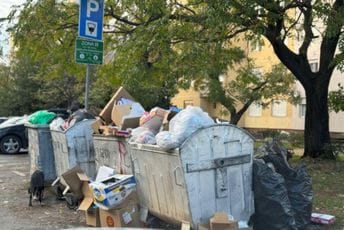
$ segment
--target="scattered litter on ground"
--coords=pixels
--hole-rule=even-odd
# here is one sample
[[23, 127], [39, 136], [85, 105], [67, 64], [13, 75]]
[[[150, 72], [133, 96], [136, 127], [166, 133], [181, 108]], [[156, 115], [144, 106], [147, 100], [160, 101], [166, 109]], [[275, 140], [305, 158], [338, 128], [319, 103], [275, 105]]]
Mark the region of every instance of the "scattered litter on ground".
[[12, 171], [13, 173], [22, 177], [27, 176], [25, 174], [17, 171]]

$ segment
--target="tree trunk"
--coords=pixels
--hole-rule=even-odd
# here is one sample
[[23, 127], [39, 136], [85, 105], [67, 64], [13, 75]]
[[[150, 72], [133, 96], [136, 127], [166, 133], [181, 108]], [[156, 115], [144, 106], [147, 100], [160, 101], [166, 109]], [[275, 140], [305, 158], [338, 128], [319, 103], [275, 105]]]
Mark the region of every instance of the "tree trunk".
[[314, 81], [311, 87], [305, 87], [306, 95], [306, 115], [305, 120], [304, 143], [304, 156], [309, 156], [314, 158], [318, 157], [323, 154], [327, 151], [331, 151], [327, 147], [329, 146], [330, 142], [329, 122], [328, 101], [328, 86], [323, 85], [324, 81]]
[[230, 115], [231, 113], [230, 120], [230, 124], [232, 124], [237, 125], [237, 124], [243, 115], [247, 110], [251, 104], [252, 104], [254, 100], [253, 99], [249, 99], [251, 100], [247, 101], [239, 111], [234, 110], [230, 110]]
[[230, 122], [229, 120], [230, 124], [237, 125], [237, 124], [239, 121], [241, 117], [241, 115], [235, 114], [236, 115], [231, 115], [230, 120]]

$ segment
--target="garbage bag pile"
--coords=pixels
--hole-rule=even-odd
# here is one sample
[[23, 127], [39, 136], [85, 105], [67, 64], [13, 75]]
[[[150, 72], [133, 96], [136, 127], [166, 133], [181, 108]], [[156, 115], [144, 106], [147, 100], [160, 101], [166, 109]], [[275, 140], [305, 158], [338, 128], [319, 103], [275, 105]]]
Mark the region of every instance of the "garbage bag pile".
[[80, 110], [77, 110], [73, 113], [66, 119], [63, 119], [63, 118], [59, 116], [54, 119], [50, 124], [50, 130], [62, 131], [66, 131], [68, 129], [72, 127], [77, 123], [81, 121], [91, 119], [95, 119], [95, 116], [89, 112], [83, 109], [78, 109]]
[[306, 229], [311, 220], [312, 203], [313, 193], [311, 179], [307, 173], [305, 165], [293, 168], [288, 164], [286, 152], [278, 141], [274, 140], [266, 143], [263, 147], [258, 150], [253, 163], [253, 184], [255, 208], [255, 213], [252, 219], [255, 230], [275, 229], [282, 230], [299, 230]]

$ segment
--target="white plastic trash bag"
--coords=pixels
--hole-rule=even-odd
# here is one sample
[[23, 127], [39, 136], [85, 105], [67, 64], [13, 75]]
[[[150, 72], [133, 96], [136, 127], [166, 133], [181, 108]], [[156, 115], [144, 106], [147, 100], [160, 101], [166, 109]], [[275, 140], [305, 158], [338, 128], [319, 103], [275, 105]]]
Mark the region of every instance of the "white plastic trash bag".
[[156, 140], [154, 132], [153, 132], [149, 129], [145, 127], [139, 127], [137, 128], [132, 130], [130, 142], [132, 142], [144, 144], [150, 144], [154, 145], [156, 144]]
[[50, 130], [64, 131], [62, 130], [65, 130], [61, 127], [63, 126], [65, 122], [64, 119], [60, 118], [62, 117], [58, 117], [56, 118], [51, 122], [49, 126]]
[[156, 136], [156, 140], [157, 144], [162, 150], [167, 151], [179, 147], [179, 143], [176, 141], [174, 139], [170, 132], [166, 131], [160, 131]]
[[[169, 124], [169, 128], [170, 138], [165, 134], [161, 137], [159, 137], [159, 141], [158, 146], [166, 150], [168, 145], [170, 147], [177, 146], [173, 148], [179, 147], [192, 133], [193, 133], [199, 129], [205, 127], [212, 125], [214, 122], [212, 118], [199, 107], [188, 106], [187, 108], [181, 111], [175, 116], [171, 120]], [[170, 143], [166, 142], [170, 141]]]

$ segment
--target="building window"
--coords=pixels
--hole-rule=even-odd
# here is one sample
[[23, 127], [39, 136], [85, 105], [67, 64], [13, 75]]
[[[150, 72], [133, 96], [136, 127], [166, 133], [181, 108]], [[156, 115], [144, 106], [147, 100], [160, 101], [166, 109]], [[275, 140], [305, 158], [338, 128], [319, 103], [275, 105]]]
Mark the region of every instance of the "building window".
[[317, 72], [318, 70], [318, 62], [310, 62], [310, 67], [312, 72]]
[[261, 51], [262, 49], [262, 43], [258, 38], [256, 41], [255, 39], [252, 43], [251, 41], [251, 50], [254, 51]]
[[184, 110], [187, 106], [194, 106], [194, 104], [193, 100], [184, 100], [184, 108], [183, 106]]
[[255, 117], [259, 117], [262, 116], [262, 107], [260, 103], [252, 103], [249, 108], [249, 116]]
[[262, 69], [260, 68], [254, 68], [253, 70], [252, 68], [252, 73], [260, 79], [262, 79], [263, 73]]
[[301, 102], [299, 105], [299, 116], [300, 118], [304, 118], [306, 114], [306, 100], [307, 99], [303, 98], [302, 97]]
[[281, 117], [287, 116], [287, 101], [285, 100], [273, 100], [272, 105], [272, 116]]

